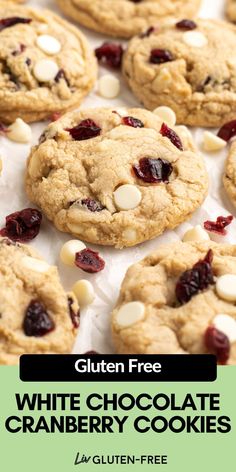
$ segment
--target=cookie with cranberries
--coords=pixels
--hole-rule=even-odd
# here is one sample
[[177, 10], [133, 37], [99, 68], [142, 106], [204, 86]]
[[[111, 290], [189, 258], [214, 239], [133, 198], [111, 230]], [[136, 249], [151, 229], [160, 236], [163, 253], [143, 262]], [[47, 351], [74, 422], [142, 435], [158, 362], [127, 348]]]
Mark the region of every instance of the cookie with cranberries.
[[115, 0], [94, 0], [90, 2], [86, 0], [57, 0], [58, 5], [65, 14], [79, 23], [95, 31], [111, 36], [129, 38], [147, 29], [151, 26], [158, 24], [163, 18], [170, 17], [175, 17], [180, 15], [184, 18], [192, 17], [196, 15], [201, 4], [201, 0]]
[[62, 354], [71, 352], [77, 334], [79, 323], [79, 307], [72, 293], [67, 294], [62, 287], [56, 267], [50, 265], [40, 257], [36, 250], [26, 245], [15, 242], [5, 237], [0, 237], [0, 364], [17, 364], [19, 356], [23, 354]]
[[28, 122], [36, 121], [49, 118], [57, 113], [62, 113], [77, 107], [92, 88], [95, 81], [97, 68], [95, 57], [84, 36], [79, 30], [52, 12], [37, 10], [29, 7], [6, 1], [0, 1], [0, 38], [1, 42], [0, 61], [0, 122], [11, 123], [19, 117]]
[[202, 157], [194, 147], [190, 133], [183, 126], [172, 129], [154, 114], [143, 109], [87, 109], [67, 114], [60, 119], [50, 124], [40, 138], [40, 144], [32, 149], [27, 165], [26, 188], [29, 199], [37, 205], [59, 230], [70, 233], [83, 240], [92, 243], [119, 247], [132, 246], [155, 237], [187, 220], [203, 201], [207, 192], [208, 178]]
[[236, 364], [236, 290], [234, 281], [236, 277], [236, 245], [220, 244], [208, 241], [204, 242], [185, 243], [179, 242], [161, 246], [142, 260], [129, 268], [122, 284], [119, 298], [112, 314], [112, 325], [114, 344], [117, 353], [130, 354], [214, 354], [219, 365]]
[[[224, 21], [198, 19], [192, 20], [184, 19], [180, 21], [159, 23], [157, 28], [148, 35], [135, 36], [130, 42], [122, 60], [124, 77], [133, 92], [146, 108], [152, 110], [160, 106], [169, 106], [175, 111], [178, 124], [195, 126], [218, 127], [231, 120], [235, 120], [236, 106], [236, 63], [232, 57], [232, 53], [236, 39], [236, 27]], [[222, 54], [222, 46], [219, 40], [219, 30], [224, 40], [224, 54]]]

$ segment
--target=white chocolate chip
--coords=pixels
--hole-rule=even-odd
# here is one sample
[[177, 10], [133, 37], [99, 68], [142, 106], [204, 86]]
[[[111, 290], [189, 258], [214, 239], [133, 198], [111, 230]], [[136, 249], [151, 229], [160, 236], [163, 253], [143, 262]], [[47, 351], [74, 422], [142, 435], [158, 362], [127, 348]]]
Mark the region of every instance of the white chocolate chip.
[[95, 297], [93, 285], [87, 280], [78, 280], [74, 285], [72, 289], [78, 301], [80, 306], [85, 306], [89, 305], [93, 302]]
[[131, 228], [128, 228], [123, 231], [123, 238], [125, 241], [132, 242], [136, 241], [137, 235], [136, 230]]
[[[76, 235], [79, 234], [83, 234], [84, 232], [84, 228], [83, 226], [76, 223], [70, 222], [67, 223], [69, 230], [70, 228], [70, 231]], [[73, 215], [75, 212], [75, 210], [73, 210]]]
[[213, 325], [220, 331], [226, 335], [229, 339], [232, 344], [236, 339], [236, 321], [231, 316], [224, 314], [218, 314], [213, 320]]
[[185, 43], [189, 46], [197, 47], [201, 48], [207, 45], [208, 41], [206, 36], [203, 33], [194, 31], [188, 31], [183, 34], [183, 39]]
[[116, 320], [119, 326], [124, 328], [132, 325], [137, 322], [142, 320], [144, 318], [145, 314], [145, 307], [143, 303], [136, 301], [134, 302], [130, 302], [122, 306], [116, 315]]
[[59, 69], [58, 65], [53, 60], [49, 59], [42, 59], [37, 62], [34, 67], [33, 73], [37, 80], [41, 82], [48, 82], [54, 79], [58, 73]]
[[182, 241], [184, 242], [199, 241], [205, 241], [210, 240], [210, 238], [208, 234], [201, 226], [202, 225], [196, 225], [198, 226], [194, 227], [186, 232], [183, 237]]
[[33, 257], [28, 256], [24, 256], [21, 261], [21, 266], [26, 269], [41, 273], [45, 273], [50, 269], [50, 265], [44, 261]]
[[55, 38], [52, 36], [44, 34], [39, 36], [38, 37], [36, 41], [37, 45], [41, 50], [47, 54], [52, 55], [59, 53], [61, 49], [61, 45], [59, 41]]
[[100, 95], [105, 98], [111, 99], [117, 97], [120, 91], [120, 81], [114, 76], [110, 74], [106, 74], [99, 79], [98, 84], [98, 90]]
[[32, 139], [32, 132], [31, 127], [20, 118], [17, 118], [15, 122], [8, 127], [7, 133], [7, 137], [11, 140], [20, 143], [29, 143]]
[[142, 197], [142, 195], [139, 189], [134, 185], [128, 184], [124, 184], [117, 188], [113, 195], [114, 195], [114, 199], [116, 207], [121, 210], [130, 210], [135, 208], [140, 204]]
[[155, 114], [159, 117], [170, 127], [175, 126], [176, 122], [176, 115], [174, 111], [169, 107], [165, 106], [159, 106], [161, 107], [157, 107], [153, 112]]
[[214, 134], [208, 131], [205, 131], [203, 134], [203, 147], [205, 151], [209, 152], [213, 152], [218, 151], [226, 147], [227, 143], [227, 142]]
[[84, 243], [82, 241], [78, 240], [68, 240], [62, 247], [60, 253], [60, 258], [63, 263], [72, 267], [75, 266], [75, 257], [76, 253], [81, 251], [85, 249], [86, 247]]
[[226, 274], [222, 276], [221, 276], [217, 279], [216, 286], [216, 291], [219, 297], [223, 299], [228, 301], [235, 302], [236, 300], [236, 275], [232, 274]]
[[162, 67], [159, 73], [155, 79], [152, 83], [151, 86], [153, 90], [158, 92], [166, 90], [171, 83], [172, 79], [172, 77], [169, 71], [166, 67]]

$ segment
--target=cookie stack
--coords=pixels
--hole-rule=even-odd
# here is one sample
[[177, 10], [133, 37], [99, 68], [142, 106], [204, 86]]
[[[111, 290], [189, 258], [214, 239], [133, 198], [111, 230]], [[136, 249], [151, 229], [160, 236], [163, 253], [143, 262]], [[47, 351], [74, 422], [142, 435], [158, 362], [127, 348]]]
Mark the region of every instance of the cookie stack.
[[[0, 240], [0, 363], [16, 363], [21, 353], [70, 353], [78, 331], [80, 310], [92, 303], [95, 297], [92, 280], [106, 280], [106, 258], [92, 245], [120, 248], [133, 247], [133, 262], [137, 245], [146, 258], [129, 268], [121, 288], [120, 296], [111, 317], [114, 346], [117, 353], [214, 353], [220, 364], [236, 364], [236, 245], [225, 243], [226, 227], [232, 223], [233, 216], [219, 216], [216, 221], [207, 221], [179, 231], [183, 239], [173, 244], [158, 245], [158, 236], [178, 227], [192, 217], [203, 204], [209, 190], [209, 177], [204, 159], [186, 125], [221, 129], [217, 132], [206, 129], [203, 134], [203, 147], [206, 152], [221, 151], [236, 134], [236, 61], [233, 54], [236, 37], [236, 27], [227, 21], [195, 18], [202, 2], [181, 0], [164, 1], [102, 0], [91, 2], [84, 0], [57, 1], [58, 6], [67, 17], [90, 29], [105, 35], [129, 39], [126, 45], [107, 40], [93, 52], [88, 40], [80, 29], [52, 12], [0, 1], [0, 34], [2, 41], [0, 56], [0, 131], [5, 137], [17, 142], [26, 143], [32, 139], [30, 122], [49, 121], [28, 155], [25, 173], [25, 191], [30, 202], [39, 208], [15, 208], [6, 218]], [[55, 241], [61, 240], [60, 260], [77, 277], [71, 290], [65, 291], [60, 281], [57, 268], [48, 264], [27, 243], [36, 238], [41, 228], [43, 214], [45, 227], [55, 226]], [[231, 145], [223, 179], [226, 191], [236, 207], [235, 143]], [[97, 85], [102, 107], [94, 94], [93, 108], [78, 108], [83, 100], [92, 90], [97, 77], [97, 62], [115, 72], [101, 77]], [[129, 106], [129, 100], [122, 100], [122, 107], [111, 101], [105, 107], [103, 100], [116, 98], [120, 90], [120, 75], [125, 79], [124, 94], [130, 89], [137, 100], [136, 107]], [[148, 255], [147, 242], [155, 238], [158, 248]], [[229, 18], [234, 20], [231, 2], [227, 2]], [[66, 241], [62, 233], [70, 234], [74, 237]], [[224, 39], [224, 51], [222, 55], [221, 35]]]

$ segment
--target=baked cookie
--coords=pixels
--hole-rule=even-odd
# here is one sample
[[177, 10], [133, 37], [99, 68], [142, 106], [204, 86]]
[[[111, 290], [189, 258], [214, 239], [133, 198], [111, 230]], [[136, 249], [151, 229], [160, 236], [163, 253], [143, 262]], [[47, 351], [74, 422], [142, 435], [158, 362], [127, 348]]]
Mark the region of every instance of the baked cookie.
[[138, 263], [129, 268], [122, 285], [119, 299], [112, 316], [112, 323], [115, 348], [118, 353], [167, 354], [185, 354], [212, 353], [217, 355], [218, 362], [222, 364], [236, 364], [236, 246], [224, 244], [220, 245], [212, 242], [179, 243], [161, 246], [154, 252]]
[[[199, 20], [195, 21], [183, 20], [173, 24], [167, 23], [160, 25], [155, 29], [131, 40], [123, 59], [123, 72], [126, 79], [133, 92], [147, 108], [152, 110], [160, 105], [168, 105], [176, 112], [178, 123], [196, 126], [216, 127], [236, 117], [236, 62], [232, 54], [236, 39], [236, 27], [224, 21], [210, 20]], [[219, 33], [224, 39], [224, 54], [222, 54], [222, 45], [219, 39]]]
[[115, 0], [95, 0], [91, 3], [86, 0], [56, 0], [59, 6], [65, 14], [77, 21], [81, 24], [91, 29], [111, 36], [129, 38], [153, 25], [158, 24], [161, 19], [168, 17], [177, 17], [180, 15], [186, 17], [191, 17], [197, 14], [202, 0]]
[[0, 364], [16, 364], [20, 355], [25, 354], [67, 353], [71, 352], [77, 331], [78, 323], [78, 307], [71, 293], [67, 296], [61, 285], [56, 267], [50, 266], [40, 257], [36, 251], [28, 246], [15, 243], [6, 238], [0, 238], [0, 359]]
[[1, 41], [0, 60], [0, 122], [13, 122], [18, 116], [29, 122], [47, 118], [55, 112], [64, 112], [79, 105], [82, 99], [90, 90], [94, 84], [96, 73], [96, 61], [92, 51], [90, 50], [86, 40], [79, 30], [49, 11], [40, 11], [30, 8], [3, 1], [0, 5], [0, 37]]
[[59, 230], [71, 233], [83, 240], [102, 245], [113, 245], [117, 247], [132, 246], [160, 235], [166, 229], [174, 228], [190, 217], [201, 204], [207, 192], [208, 179], [203, 160], [194, 147], [188, 130], [184, 127], [170, 129], [154, 114], [142, 109], [89, 109], [70, 113], [48, 126], [40, 139], [40, 144], [32, 149], [27, 165], [26, 188], [29, 199], [38, 204], [43, 211]]
[[226, 13], [229, 20], [233, 22], [236, 22], [236, 1], [234, 0], [226, 0]]
[[225, 171], [223, 177], [223, 181], [224, 187], [231, 201], [236, 208], [236, 141], [233, 141], [230, 147], [228, 155], [226, 160], [225, 167]]

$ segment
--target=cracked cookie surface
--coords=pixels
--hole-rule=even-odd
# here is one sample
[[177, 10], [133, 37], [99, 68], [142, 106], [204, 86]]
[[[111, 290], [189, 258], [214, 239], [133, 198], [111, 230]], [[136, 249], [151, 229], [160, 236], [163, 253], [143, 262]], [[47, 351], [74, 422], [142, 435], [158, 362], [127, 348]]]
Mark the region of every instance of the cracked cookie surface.
[[[236, 308], [235, 303], [223, 300], [217, 294], [215, 283], [216, 278], [228, 273], [236, 274], [236, 246], [225, 244], [221, 245], [211, 242], [184, 243], [181, 242], [162, 246], [138, 263], [129, 268], [123, 282], [117, 304], [112, 315], [112, 325], [115, 348], [118, 353], [137, 354], [204, 354], [209, 352], [205, 344], [205, 334], [207, 329], [214, 324], [214, 320], [217, 315], [223, 313], [236, 322]], [[214, 277], [214, 282], [191, 298], [187, 303], [180, 305], [176, 298], [176, 283], [184, 272], [191, 269], [194, 265], [205, 257], [210, 248], [213, 252], [212, 266]], [[129, 302], [138, 302], [143, 309], [143, 314], [137, 319], [130, 319], [130, 323], [120, 315], [120, 310]], [[230, 346], [229, 364], [236, 364], [236, 340]], [[130, 312], [125, 315], [130, 317]]]
[[[232, 55], [236, 38], [236, 27], [224, 21], [198, 20], [188, 28], [182, 21], [182, 26], [168, 23], [158, 25], [156, 30], [144, 37], [135, 37], [130, 42], [123, 61], [123, 73], [131, 89], [145, 107], [151, 110], [161, 105], [168, 105], [176, 112], [178, 123], [196, 126], [217, 127], [235, 118], [236, 106], [236, 62]], [[224, 54], [222, 54], [222, 46], [219, 40], [219, 32], [224, 38]]]
[[80, 31], [50, 11], [38, 10], [3, 1], [0, 5], [0, 37], [1, 41], [0, 62], [0, 122], [13, 122], [18, 116], [29, 122], [47, 118], [56, 112], [62, 113], [78, 106], [83, 98], [91, 89], [95, 80], [97, 67], [95, 58], [87, 43], [86, 39]]
[[86, 0], [56, 0], [59, 6], [65, 14], [87, 27], [96, 31], [113, 36], [120, 37], [129, 38], [151, 26], [157, 24], [162, 18], [173, 16], [177, 18], [179, 14], [183, 17], [191, 17], [195, 15], [200, 7], [201, 0], [141, 0], [137, 1], [127, 0], [95, 0], [91, 3]]
[[[77, 330], [72, 323], [68, 302], [68, 297], [61, 285], [56, 267], [47, 265], [33, 248], [13, 242], [6, 238], [0, 238], [0, 364], [16, 364], [20, 355], [25, 354], [67, 353], [71, 352], [77, 332]], [[72, 298], [74, 311], [78, 310], [78, 306]], [[69, 294], [69, 304], [71, 299], [71, 294]]]
[[[207, 193], [208, 179], [203, 159], [195, 149], [189, 131], [184, 127], [176, 127], [172, 133], [175, 137], [176, 143], [161, 134], [162, 121], [154, 114], [142, 109], [89, 109], [70, 113], [48, 126], [40, 140], [41, 144], [33, 148], [27, 164], [26, 189], [29, 198], [38, 205], [59, 230], [72, 233], [81, 239], [94, 243], [119, 247], [132, 246], [160, 235], [164, 230], [176, 227], [182, 222], [188, 219], [201, 204]], [[81, 133], [95, 133], [94, 137], [81, 140]], [[183, 150], [176, 147], [177, 140], [175, 131], [182, 142]], [[90, 123], [91, 128], [86, 127]]]

